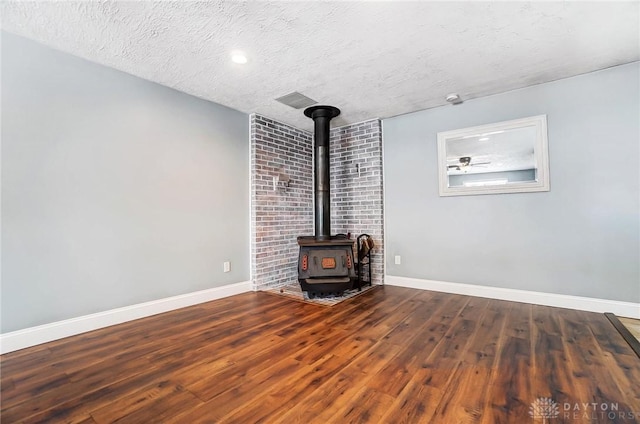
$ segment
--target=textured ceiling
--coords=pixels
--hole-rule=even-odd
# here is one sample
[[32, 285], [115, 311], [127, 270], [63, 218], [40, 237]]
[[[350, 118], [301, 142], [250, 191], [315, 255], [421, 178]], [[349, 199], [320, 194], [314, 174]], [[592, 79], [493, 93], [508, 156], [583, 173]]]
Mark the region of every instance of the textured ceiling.
[[[332, 122], [338, 125], [379, 117], [383, 118], [446, 104], [444, 95], [456, 91], [466, 100], [639, 60], [639, 2], [323, 2], [222, 1], [200, 2], [13, 2], [4, 0], [1, 6], [3, 29], [87, 59], [249, 113], [255, 112], [309, 130], [313, 123], [301, 112], [273, 100], [296, 90], [320, 103], [338, 106], [344, 113]], [[229, 60], [232, 49], [243, 49], [250, 59], [246, 65], [236, 65]]]

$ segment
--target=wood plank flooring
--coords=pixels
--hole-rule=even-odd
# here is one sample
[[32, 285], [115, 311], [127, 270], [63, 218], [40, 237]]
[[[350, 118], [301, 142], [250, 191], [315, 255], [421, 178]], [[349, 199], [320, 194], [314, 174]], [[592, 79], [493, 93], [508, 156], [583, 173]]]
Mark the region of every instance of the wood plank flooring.
[[[599, 314], [395, 287], [383, 286], [329, 309], [263, 293], [248, 293], [166, 313], [7, 354], [1, 357], [1, 423], [368, 423], [640, 423], [640, 361], [603, 314]], [[549, 397], [558, 407], [530, 415], [532, 403]]]

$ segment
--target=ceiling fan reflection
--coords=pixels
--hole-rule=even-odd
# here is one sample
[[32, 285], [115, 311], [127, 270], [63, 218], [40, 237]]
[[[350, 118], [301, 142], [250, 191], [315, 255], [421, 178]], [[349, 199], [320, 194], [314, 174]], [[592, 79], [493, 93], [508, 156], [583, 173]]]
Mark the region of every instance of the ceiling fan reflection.
[[489, 162], [478, 162], [472, 163], [472, 158], [469, 156], [464, 156], [459, 158], [455, 164], [449, 165], [446, 167], [450, 170], [454, 169], [460, 171], [466, 170], [464, 168], [475, 167], [485, 167], [492, 162], [488, 161]]

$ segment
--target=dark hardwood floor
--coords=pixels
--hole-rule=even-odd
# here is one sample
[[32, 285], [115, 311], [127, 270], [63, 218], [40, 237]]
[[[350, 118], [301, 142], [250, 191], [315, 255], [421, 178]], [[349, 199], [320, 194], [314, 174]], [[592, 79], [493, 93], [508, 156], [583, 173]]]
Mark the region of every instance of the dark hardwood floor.
[[[640, 360], [603, 314], [592, 313], [387, 286], [385, 285], [330, 309], [263, 293], [248, 293], [151, 317], [3, 355], [1, 359], [1, 423], [69, 422], [76, 423], [412, 423], [640, 423]], [[558, 409], [532, 410], [530, 406], [544, 406], [538, 398], [550, 398]]]

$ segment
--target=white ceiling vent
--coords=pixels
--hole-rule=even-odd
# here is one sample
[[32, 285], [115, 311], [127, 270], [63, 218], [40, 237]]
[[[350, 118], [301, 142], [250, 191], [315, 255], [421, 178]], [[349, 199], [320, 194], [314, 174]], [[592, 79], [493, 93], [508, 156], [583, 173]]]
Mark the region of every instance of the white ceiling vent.
[[275, 100], [296, 109], [301, 109], [313, 105], [318, 102], [309, 98], [298, 92], [293, 92], [291, 93], [276, 99]]

